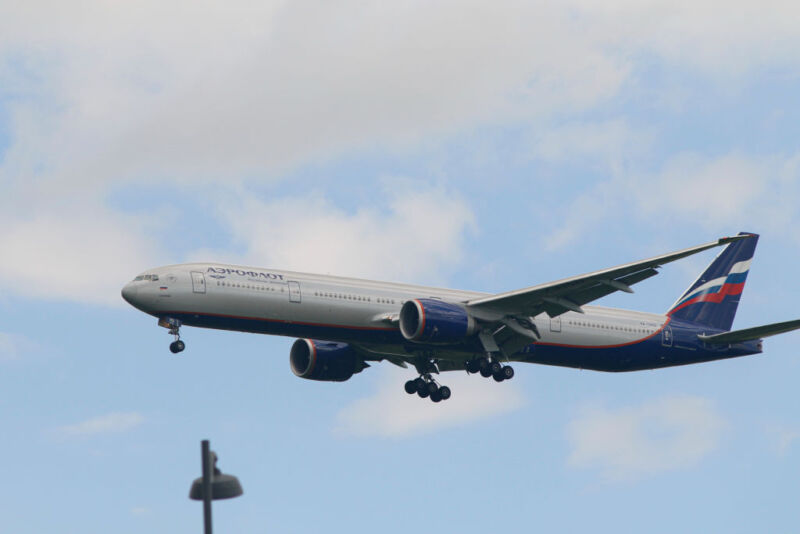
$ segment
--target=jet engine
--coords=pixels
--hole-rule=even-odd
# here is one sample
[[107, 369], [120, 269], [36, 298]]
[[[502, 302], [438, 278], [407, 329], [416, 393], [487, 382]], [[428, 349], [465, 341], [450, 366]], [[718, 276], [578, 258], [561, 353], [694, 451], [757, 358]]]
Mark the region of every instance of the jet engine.
[[366, 362], [362, 360], [348, 344], [307, 339], [298, 339], [292, 346], [290, 353], [290, 363], [292, 371], [296, 376], [307, 379], [323, 381], [333, 381], [340, 382], [345, 381], [368, 366]]
[[400, 311], [399, 324], [401, 332], [405, 339], [416, 342], [429, 343], [451, 343], [460, 341], [476, 332], [476, 325], [475, 321], [462, 306], [433, 299], [416, 299], [405, 302]]

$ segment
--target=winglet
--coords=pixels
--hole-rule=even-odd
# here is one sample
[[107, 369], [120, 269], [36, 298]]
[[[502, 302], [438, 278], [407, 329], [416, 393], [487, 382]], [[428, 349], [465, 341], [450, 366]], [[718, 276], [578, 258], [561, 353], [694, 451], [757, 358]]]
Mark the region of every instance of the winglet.
[[738, 235], [734, 236], [724, 237], [718, 239], [718, 245], [722, 245], [737, 241], [744, 239], [748, 239], [758, 237], [758, 235], [753, 233], [743, 232]]

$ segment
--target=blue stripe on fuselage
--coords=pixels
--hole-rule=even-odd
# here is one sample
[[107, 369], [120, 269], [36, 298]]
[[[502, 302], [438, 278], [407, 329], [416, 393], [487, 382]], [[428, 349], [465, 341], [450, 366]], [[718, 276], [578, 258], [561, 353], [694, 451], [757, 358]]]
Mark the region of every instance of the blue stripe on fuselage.
[[[680, 321], [672, 320], [669, 324], [672, 346], [665, 346], [662, 334], [654, 335], [635, 343], [605, 347], [583, 347], [553, 343], [536, 343], [529, 345], [513, 356], [513, 360], [542, 364], [610, 372], [633, 371], [683, 365], [760, 353], [761, 349], [757, 341], [727, 346], [704, 345], [697, 337], [697, 333], [712, 334], [718, 332]], [[163, 315], [180, 320], [184, 325], [226, 330], [366, 344], [388, 344], [409, 348], [409, 356], [416, 350], [432, 351], [443, 350], [463, 352], [466, 360], [471, 354], [482, 355], [482, 350], [477, 343], [443, 347], [411, 343], [404, 339], [397, 328], [370, 328], [317, 324], [295, 323], [277, 320], [184, 312], [170, 312]]]

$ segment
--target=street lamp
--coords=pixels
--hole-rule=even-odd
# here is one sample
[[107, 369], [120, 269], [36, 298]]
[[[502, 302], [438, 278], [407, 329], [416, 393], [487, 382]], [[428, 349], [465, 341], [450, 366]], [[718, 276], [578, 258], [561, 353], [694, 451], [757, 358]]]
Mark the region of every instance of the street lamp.
[[224, 474], [216, 467], [217, 459], [216, 453], [210, 450], [209, 440], [202, 440], [201, 445], [202, 471], [203, 476], [194, 480], [189, 493], [190, 499], [203, 501], [204, 521], [204, 534], [212, 534], [211, 507], [211, 501], [238, 497], [243, 494], [241, 485], [236, 477], [232, 475]]

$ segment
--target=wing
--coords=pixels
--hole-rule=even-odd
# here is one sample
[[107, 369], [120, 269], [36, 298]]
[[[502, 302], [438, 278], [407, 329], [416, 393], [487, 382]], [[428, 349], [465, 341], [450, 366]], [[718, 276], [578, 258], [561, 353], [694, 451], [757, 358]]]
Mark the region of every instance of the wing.
[[[750, 239], [749, 234], [731, 237], [720, 238], [716, 241], [644, 260], [526, 288], [471, 300], [466, 303], [467, 310], [477, 318], [486, 321], [503, 321], [504, 318], [517, 316], [530, 317], [546, 312], [551, 318], [569, 311], [582, 312], [581, 306], [617, 291], [632, 292], [631, 285], [658, 274], [657, 268], [667, 263], [719, 246], [743, 239]], [[506, 326], [515, 329], [512, 322]]]

